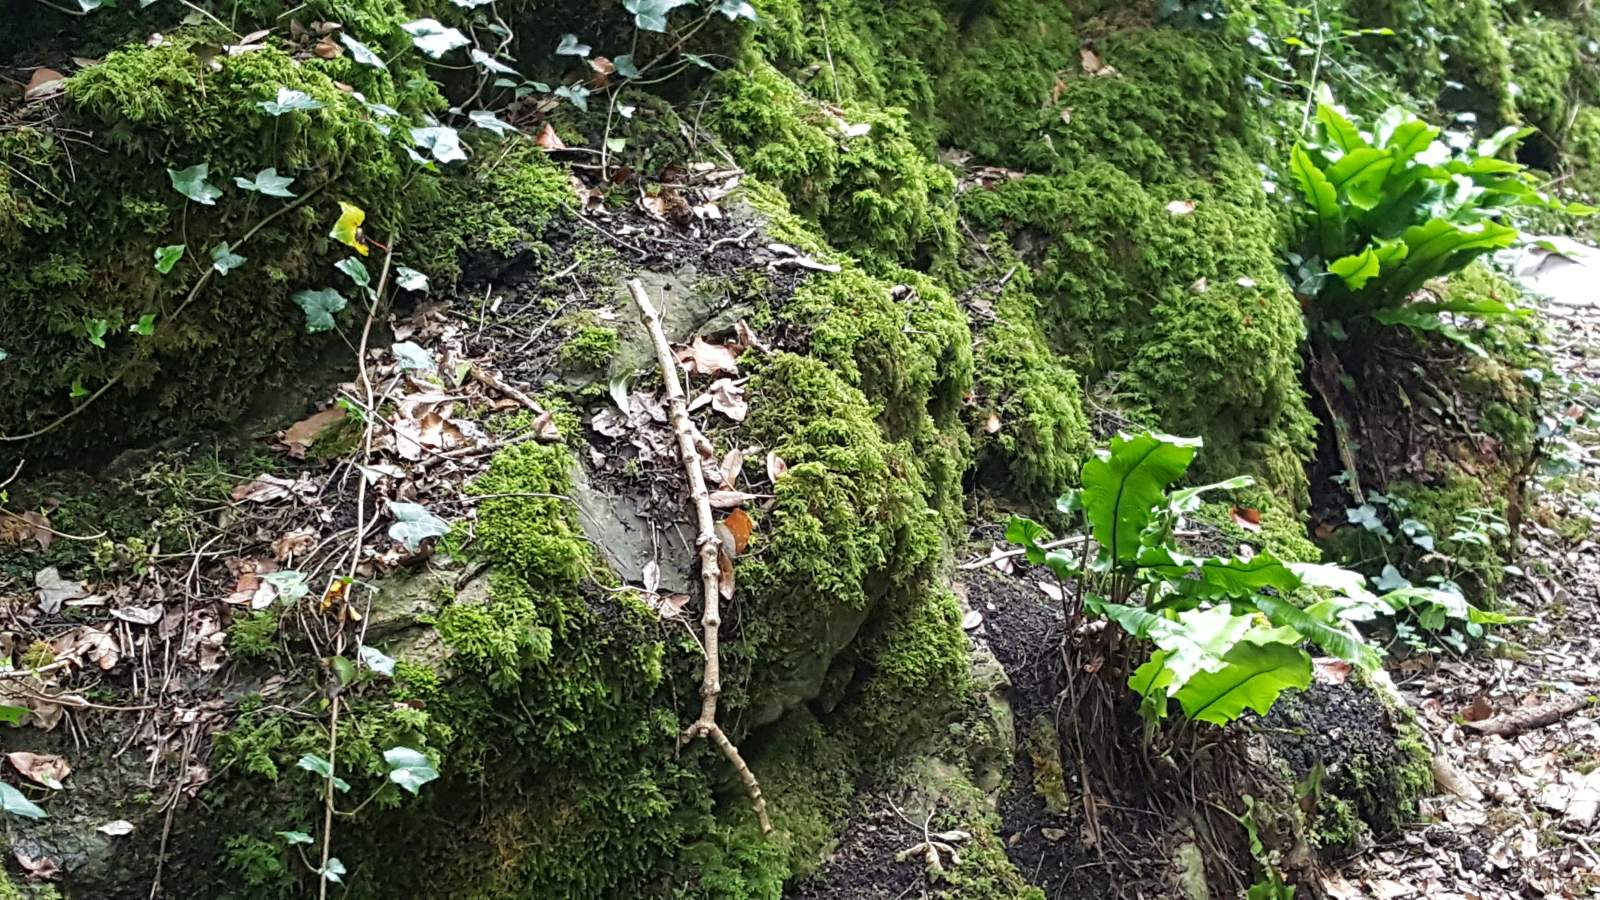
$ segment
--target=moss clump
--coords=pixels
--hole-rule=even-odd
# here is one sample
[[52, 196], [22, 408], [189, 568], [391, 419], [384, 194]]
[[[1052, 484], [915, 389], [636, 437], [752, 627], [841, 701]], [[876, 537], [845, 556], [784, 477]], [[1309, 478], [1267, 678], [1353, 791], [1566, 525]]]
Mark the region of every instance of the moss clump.
[[579, 328], [560, 349], [559, 353], [562, 364], [574, 370], [590, 371], [604, 368], [616, 353], [620, 342], [617, 332], [614, 328], [593, 325], [584, 325]]
[[496, 272], [518, 254], [541, 251], [540, 239], [549, 223], [561, 212], [574, 208], [575, 200], [568, 176], [530, 144], [517, 143], [488, 161], [443, 184], [440, 201], [418, 216], [409, 228], [416, 254], [430, 272], [452, 282], [463, 274], [463, 256], [470, 249], [475, 259], [468, 261], [468, 272], [479, 274]]
[[[9, 324], [4, 346], [9, 356], [0, 367], [0, 420], [12, 436], [48, 426], [103, 388], [90, 414], [76, 416], [31, 446], [71, 450], [171, 436], [175, 428], [233, 420], [260, 394], [263, 380], [287, 378], [304, 367], [309, 345], [302, 311], [289, 299], [294, 290], [337, 284], [335, 247], [325, 238], [342, 198], [364, 206], [373, 231], [388, 231], [434, 196], [432, 176], [413, 173], [361, 101], [339, 87], [324, 65], [299, 63], [273, 46], [242, 55], [213, 54], [198, 33], [179, 29], [156, 46], [119, 49], [67, 80], [65, 110], [50, 127], [25, 125], [0, 136], [0, 292], [0, 312]], [[166, 170], [204, 163], [221, 195], [210, 207], [191, 202], [175, 190]], [[270, 167], [291, 178], [302, 205], [237, 189], [232, 181]], [[97, 134], [98, 145], [114, 152], [104, 164], [85, 168], [69, 164], [68, 137], [56, 127]], [[273, 117], [258, 107], [281, 87], [304, 92], [322, 107]], [[216, 245], [234, 245], [247, 262], [196, 290]], [[388, 74], [373, 74], [360, 80], [372, 101], [402, 102]], [[185, 259], [165, 277], [153, 267], [156, 247], [186, 244]], [[154, 336], [130, 333], [129, 326], [148, 313], [157, 316]], [[282, 214], [244, 243], [245, 236], [276, 212]], [[86, 337], [103, 323], [104, 348]]]
[[1484, 125], [1495, 126], [1517, 120], [1512, 57], [1502, 33], [1504, 18], [1495, 0], [1349, 0], [1346, 11], [1364, 27], [1392, 28], [1399, 37], [1376, 45], [1373, 52], [1412, 96], [1437, 100], [1449, 108], [1473, 111]]
[[1032, 722], [1025, 748], [1032, 765], [1032, 779], [1034, 792], [1042, 798], [1049, 809], [1061, 815], [1071, 811], [1071, 802], [1067, 791], [1061, 755], [1061, 740], [1054, 723], [1048, 716], [1041, 715]]
[[262, 660], [272, 658], [280, 652], [278, 635], [279, 623], [278, 614], [270, 609], [237, 616], [227, 630], [227, 643], [229, 654], [235, 658], [243, 660]]
[[1082, 407], [1083, 388], [1077, 376], [1052, 349], [1039, 324], [1039, 301], [1032, 289], [1033, 273], [1021, 267], [1013, 270], [993, 307], [995, 319], [977, 339], [971, 427], [976, 445], [975, 464], [984, 480], [1021, 500], [1046, 503], [1062, 494], [1075, 483], [1079, 466], [1093, 443]]
[[[1217, 529], [1234, 545], [1248, 544], [1281, 560], [1292, 562], [1321, 562], [1321, 549], [1309, 538], [1304, 517], [1290, 510], [1282, 500], [1264, 490], [1252, 489], [1238, 492], [1231, 502], [1214, 502], [1204, 504], [1195, 516], [1198, 521]], [[1250, 529], [1241, 523], [1241, 519], [1256, 527]], [[1251, 522], [1251, 512], [1259, 521]]]
[[929, 159], [909, 136], [904, 110], [845, 105], [838, 113], [827, 110], [776, 69], [756, 56], [720, 80], [723, 101], [709, 121], [732, 146], [749, 173], [779, 187], [797, 212], [818, 223], [831, 242], [871, 260], [907, 263], [952, 253], [955, 237], [954, 176]]
[[[1091, 378], [1091, 390], [1115, 390], [1123, 404], [1172, 432], [1206, 437], [1206, 473], [1253, 474], [1287, 501], [1298, 505], [1306, 488], [1300, 460], [1310, 451], [1311, 420], [1300, 384], [1300, 309], [1278, 269], [1279, 223], [1262, 192], [1253, 166], [1237, 150], [1213, 179], [1153, 188], [1111, 165], [1095, 162], [1064, 175], [1028, 177], [963, 196], [963, 209], [977, 224], [1010, 232], [1021, 246], [1043, 246], [1032, 258], [1048, 336]], [[1194, 200], [1194, 212], [1174, 215], [1166, 206], [1174, 200]]]

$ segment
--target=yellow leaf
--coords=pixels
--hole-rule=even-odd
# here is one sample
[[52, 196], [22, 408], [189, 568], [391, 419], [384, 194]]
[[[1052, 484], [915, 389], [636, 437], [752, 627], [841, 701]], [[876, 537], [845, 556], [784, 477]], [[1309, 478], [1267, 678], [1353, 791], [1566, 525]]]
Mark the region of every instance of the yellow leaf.
[[369, 253], [369, 247], [360, 237], [360, 230], [365, 218], [364, 209], [340, 200], [341, 215], [330, 233], [331, 237], [351, 247], [364, 256]]

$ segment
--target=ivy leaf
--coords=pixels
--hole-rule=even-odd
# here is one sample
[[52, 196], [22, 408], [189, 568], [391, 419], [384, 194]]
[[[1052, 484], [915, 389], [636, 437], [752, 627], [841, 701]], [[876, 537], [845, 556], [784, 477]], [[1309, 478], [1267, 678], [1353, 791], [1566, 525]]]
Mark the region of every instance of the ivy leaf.
[[356, 286], [364, 288], [370, 287], [371, 279], [370, 273], [360, 259], [356, 257], [349, 257], [339, 261], [334, 267], [346, 275]]
[[742, 18], [757, 22], [758, 17], [756, 9], [750, 3], [743, 0], [717, 0], [715, 11], [725, 16], [730, 22]]
[[592, 48], [588, 45], [580, 43], [575, 35], [571, 33], [565, 33], [562, 37], [555, 51], [555, 55], [562, 55], [582, 57], [586, 57], [590, 55]]
[[275, 833], [281, 837], [290, 845], [304, 844], [309, 845], [313, 843], [313, 840], [309, 834], [299, 831], [279, 831]]
[[424, 371], [431, 371], [435, 369], [436, 363], [432, 355], [425, 349], [413, 342], [407, 341], [395, 343], [391, 348], [391, 352], [395, 355], [401, 370]]
[[429, 290], [429, 281], [428, 276], [418, 271], [405, 266], [397, 266], [397, 286], [402, 290], [409, 292], [425, 292]]
[[625, 78], [633, 79], [639, 77], [639, 72], [634, 59], [633, 54], [624, 54], [613, 59], [613, 63], [616, 73]]
[[246, 258], [234, 252], [229, 242], [221, 242], [213, 249], [211, 255], [213, 267], [219, 274], [225, 276], [248, 260]]
[[341, 41], [350, 52], [353, 61], [359, 64], [370, 66], [380, 69], [387, 69], [386, 65], [383, 61], [371, 48], [350, 36], [347, 32], [342, 32], [340, 36]]
[[623, 0], [624, 7], [633, 14], [636, 26], [642, 31], [665, 32], [667, 28], [667, 17], [671, 10], [686, 4], [690, 0]]
[[158, 272], [164, 275], [169, 274], [183, 256], [186, 249], [185, 245], [169, 245], [160, 247], [155, 250], [155, 267]]
[[1311, 659], [1303, 650], [1280, 643], [1259, 644], [1244, 642], [1234, 646], [1224, 658], [1225, 666], [1219, 671], [1198, 673], [1176, 692], [1176, 698], [1189, 718], [1222, 726], [1234, 721], [1248, 708], [1265, 715], [1279, 695], [1288, 689], [1305, 689], [1311, 681]]
[[488, 72], [504, 75], [521, 75], [516, 70], [500, 62], [492, 55], [475, 47], [469, 54], [472, 61]]
[[78, 399], [89, 396], [89, 391], [84, 387], [80, 378], [75, 378], [69, 390], [69, 399]]
[[0, 722], [12, 726], [20, 726], [22, 720], [30, 711], [27, 707], [23, 707], [10, 705], [0, 705]]
[[109, 322], [104, 319], [96, 318], [92, 319], [85, 319], [83, 323], [89, 343], [101, 349], [106, 349], [104, 337], [109, 328]]
[[8, 783], [0, 781], [0, 811], [17, 816], [34, 819], [43, 819], [48, 817], [46, 812], [29, 800], [17, 789]]
[[290, 112], [298, 111], [307, 112], [323, 108], [324, 104], [302, 91], [280, 86], [277, 91], [276, 100], [257, 101], [257, 107], [270, 116], [278, 117]]
[[140, 317], [138, 321], [130, 325], [128, 330], [132, 333], [142, 336], [153, 336], [155, 328], [155, 314], [151, 313], [146, 313]]
[[309, 594], [310, 588], [304, 573], [291, 570], [282, 570], [261, 576], [261, 580], [274, 588], [277, 593], [278, 598], [288, 604], [294, 604]]
[[369, 645], [361, 645], [359, 652], [361, 663], [370, 670], [387, 677], [393, 677], [395, 668], [395, 660], [376, 648]]
[[415, 552], [424, 539], [446, 535], [450, 526], [442, 519], [434, 515], [422, 506], [414, 503], [396, 503], [391, 501], [389, 505], [391, 513], [397, 521], [390, 527], [388, 534], [394, 539], [401, 542], [408, 551]]
[[518, 129], [498, 118], [493, 112], [486, 110], [475, 110], [469, 113], [469, 118], [473, 124], [480, 128], [491, 131], [497, 135], [503, 136], [509, 133], [515, 133]]
[[328, 235], [341, 243], [351, 247], [364, 256], [369, 253], [369, 248], [360, 236], [360, 230], [365, 218], [365, 212], [361, 207], [339, 200], [341, 214]]
[[215, 205], [215, 200], [221, 196], [221, 191], [207, 182], [210, 166], [206, 163], [201, 163], [182, 170], [167, 170], [174, 189], [196, 203], [208, 206]]
[[297, 766], [332, 781], [335, 789], [341, 792], [348, 792], [350, 785], [342, 779], [334, 775], [332, 766], [327, 759], [314, 754], [306, 753], [297, 761]]
[[292, 198], [297, 196], [287, 188], [293, 183], [294, 179], [288, 177], [280, 176], [275, 168], [266, 168], [257, 173], [253, 180], [235, 176], [235, 183], [239, 188], [269, 196], [284, 198]]
[[341, 656], [335, 656], [330, 659], [330, 667], [336, 676], [340, 687], [347, 686], [354, 681], [357, 674], [355, 664], [345, 657]]
[[700, 67], [714, 72], [718, 71], [717, 67], [704, 57], [693, 53], [685, 52], [681, 54], [684, 59], [689, 62]]
[[562, 85], [553, 92], [558, 96], [566, 99], [582, 111], [587, 112], [588, 108], [587, 99], [591, 92], [586, 88], [580, 85]]
[[469, 45], [470, 41], [457, 29], [445, 26], [430, 17], [403, 24], [402, 29], [412, 36], [413, 44], [425, 54], [432, 58], [437, 59], [452, 50]]
[[327, 880], [336, 883], [342, 883], [342, 875], [347, 874], [347, 871], [341, 861], [336, 856], [329, 859], [325, 867], [314, 870], [318, 875]]
[[412, 128], [410, 132], [412, 140], [417, 146], [430, 152], [434, 159], [441, 163], [464, 161], [468, 158], [465, 150], [462, 146], [456, 129], [445, 126], [431, 126], [433, 127]]
[[330, 330], [335, 326], [334, 315], [343, 310], [347, 303], [346, 299], [334, 289], [328, 288], [317, 291], [302, 290], [293, 295], [292, 299], [302, 308], [305, 314], [307, 333], [315, 333]]
[[416, 750], [401, 746], [397, 746], [385, 751], [383, 755], [386, 762], [390, 767], [389, 779], [412, 794], [416, 794], [421, 786], [439, 777], [439, 773], [427, 756]]

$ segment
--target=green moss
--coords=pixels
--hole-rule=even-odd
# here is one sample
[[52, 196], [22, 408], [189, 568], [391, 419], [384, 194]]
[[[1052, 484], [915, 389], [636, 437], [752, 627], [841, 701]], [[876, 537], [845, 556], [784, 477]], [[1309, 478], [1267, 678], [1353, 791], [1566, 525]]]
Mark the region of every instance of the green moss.
[[[1232, 502], [1213, 502], [1204, 504], [1195, 515], [1196, 520], [1219, 530], [1233, 545], [1248, 544], [1259, 550], [1268, 552], [1283, 561], [1320, 563], [1322, 556], [1320, 548], [1309, 538], [1304, 517], [1288, 509], [1282, 500], [1260, 489], [1249, 489], [1234, 493]], [[1247, 528], [1234, 513], [1235, 508], [1254, 511], [1260, 521], [1249, 523], [1257, 527]]]
[[1050, 810], [1063, 814], [1069, 813], [1072, 807], [1066, 786], [1061, 756], [1061, 741], [1054, 722], [1048, 716], [1042, 715], [1033, 720], [1025, 747], [1032, 765], [1032, 779], [1034, 792], [1040, 796]]
[[1484, 125], [1495, 126], [1517, 120], [1512, 70], [1513, 60], [1502, 31], [1506, 22], [1496, 0], [1352, 0], [1346, 4], [1347, 11], [1363, 27], [1393, 28], [1397, 38], [1377, 45], [1372, 53], [1396, 74], [1402, 86], [1411, 94], [1422, 99], [1437, 99], [1449, 108], [1473, 111]]
[[562, 346], [559, 353], [561, 362], [570, 368], [588, 371], [600, 369], [607, 365], [615, 354], [619, 344], [618, 334], [614, 328], [592, 325], [586, 325], [579, 328]]
[[232, 657], [243, 660], [263, 660], [273, 658], [281, 652], [279, 642], [279, 620], [277, 612], [269, 609], [240, 615], [229, 625], [227, 633], [227, 645], [229, 653]]
[[[509, 573], [533, 586], [572, 589], [587, 567], [590, 554], [577, 525], [571, 501], [559, 497], [570, 492], [572, 457], [566, 447], [522, 443], [496, 454], [487, 473], [472, 483], [468, 492], [477, 495], [514, 495], [486, 498], [479, 506], [475, 535], [480, 553], [492, 559]], [[542, 494], [555, 496], [513, 496]]]
[[[179, 28], [154, 47], [138, 45], [109, 53], [101, 64], [83, 68], [67, 80], [65, 108], [53, 131], [21, 128], [0, 137], [7, 162], [0, 179], [0, 312], [11, 325], [0, 372], [0, 419], [12, 435], [47, 426], [78, 405], [71, 385], [93, 392], [115, 381], [88, 414], [76, 416], [29, 450], [115, 446], [238, 417], [267, 386], [294, 376], [324, 338], [306, 337], [303, 313], [289, 298], [296, 289], [335, 284], [337, 254], [325, 236], [343, 198], [366, 208], [369, 232], [386, 232], [434, 197], [432, 177], [403, 168], [399, 149], [378, 133], [368, 111], [317, 64], [303, 65], [275, 47], [240, 55], [213, 54], [198, 34]], [[231, 180], [270, 167], [296, 179], [292, 190], [307, 200], [243, 242], [245, 235], [289, 202], [236, 189]], [[222, 196], [211, 206], [194, 205], [174, 190], [166, 171], [206, 162]], [[229, 275], [214, 277], [187, 302], [213, 246], [231, 242], [248, 261]], [[281, 87], [302, 91], [324, 106], [271, 118], [256, 105]], [[101, 166], [71, 166], [66, 134], [94, 132], [98, 146], [111, 153]], [[186, 260], [165, 277], [154, 269], [154, 249], [167, 244], [187, 244]], [[369, 99], [398, 102], [388, 74], [363, 79]], [[81, 323], [92, 318], [108, 322], [104, 350], [87, 342]], [[149, 312], [157, 315], [155, 335], [132, 335], [127, 326]]]
[[461, 274], [462, 257], [467, 251], [509, 259], [525, 252], [541, 252], [540, 236], [558, 214], [575, 206], [575, 199], [567, 173], [546, 159], [541, 151], [527, 143], [516, 143], [489, 161], [470, 169], [464, 176], [444, 182], [441, 201], [423, 212], [408, 229], [417, 258], [442, 279], [452, 281]]
[[868, 259], [907, 263], [953, 253], [955, 237], [954, 177], [927, 157], [909, 136], [905, 111], [848, 105], [832, 113], [767, 63], [754, 56], [719, 81], [723, 102], [709, 119], [752, 175], [780, 187], [796, 211], [819, 224], [831, 241]]

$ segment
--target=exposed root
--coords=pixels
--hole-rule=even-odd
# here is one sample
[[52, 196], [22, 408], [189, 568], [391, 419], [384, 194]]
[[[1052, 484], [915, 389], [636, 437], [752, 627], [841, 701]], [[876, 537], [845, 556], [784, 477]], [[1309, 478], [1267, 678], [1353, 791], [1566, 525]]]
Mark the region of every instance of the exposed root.
[[759, 783], [740, 753], [715, 720], [721, 691], [719, 639], [720, 623], [719, 564], [719, 542], [696, 442], [697, 433], [689, 416], [685, 393], [677, 372], [677, 364], [663, 329], [660, 316], [639, 280], [630, 278], [627, 285], [641, 319], [652, 340], [665, 387], [670, 417], [689, 484], [691, 500], [695, 506], [703, 601], [703, 643], [705, 655], [701, 694], [702, 706], [698, 719], [684, 731], [681, 740], [685, 744], [702, 737], [714, 744], [737, 772], [748, 793], [763, 834], [772, 831]]

